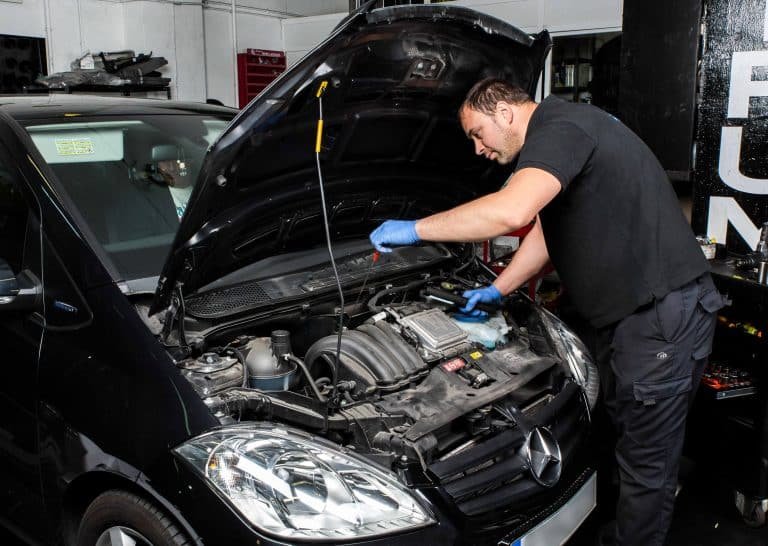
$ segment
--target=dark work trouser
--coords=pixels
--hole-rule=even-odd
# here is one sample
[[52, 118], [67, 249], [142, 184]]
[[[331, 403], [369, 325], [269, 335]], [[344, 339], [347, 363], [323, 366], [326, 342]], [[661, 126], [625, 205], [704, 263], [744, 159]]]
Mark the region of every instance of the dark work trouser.
[[673, 507], [687, 414], [711, 349], [716, 311], [723, 306], [722, 298], [715, 288], [709, 273], [641, 308], [631, 315], [598, 332], [596, 349], [603, 399], [618, 436], [616, 451], [620, 487], [617, 508], [617, 530], [616, 543], [622, 546], [639, 545], [650, 546], [663, 544], [670, 524]]

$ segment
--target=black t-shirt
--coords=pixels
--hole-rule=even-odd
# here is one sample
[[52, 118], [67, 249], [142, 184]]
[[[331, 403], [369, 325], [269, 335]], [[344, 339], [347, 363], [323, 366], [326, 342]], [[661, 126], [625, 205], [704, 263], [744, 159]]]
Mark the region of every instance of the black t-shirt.
[[606, 326], [627, 316], [643, 305], [663, 296], [708, 271], [709, 266], [692, 232], [664, 170], [648, 147], [633, 133], [614, 117], [588, 104], [575, 104], [550, 96], [537, 107], [530, 120], [524, 144], [518, 157], [517, 170], [531, 166], [549, 172], [559, 180], [563, 190], [539, 213], [549, 255], [578, 310], [596, 327]]

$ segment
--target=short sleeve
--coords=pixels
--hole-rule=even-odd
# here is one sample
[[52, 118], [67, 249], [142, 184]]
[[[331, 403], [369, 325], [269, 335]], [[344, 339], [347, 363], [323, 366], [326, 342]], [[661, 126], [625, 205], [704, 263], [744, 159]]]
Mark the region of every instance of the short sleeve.
[[535, 129], [533, 134], [528, 135], [519, 156], [517, 170], [530, 167], [544, 170], [556, 177], [564, 189], [568, 187], [571, 181], [584, 171], [596, 147], [595, 141], [589, 134], [572, 122], [558, 120], [545, 123]]

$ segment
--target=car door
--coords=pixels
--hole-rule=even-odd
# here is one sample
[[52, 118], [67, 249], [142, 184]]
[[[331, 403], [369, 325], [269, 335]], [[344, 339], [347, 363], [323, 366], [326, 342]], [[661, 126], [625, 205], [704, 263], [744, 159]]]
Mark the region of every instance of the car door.
[[[0, 381], [0, 523], [10, 524], [17, 532], [24, 533], [39, 525], [43, 507], [40, 487], [37, 427], [37, 411], [38, 403], [37, 380], [38, 360], [43, 341], [44, 321], [42, 309], [35, 306], [19, 307], [0, 301], [0, 373], [3, 377]], [[8, 145], [16, 142], [10, 129], [0, 117], [0, 257], [11, 271], [25, 285], [34, 289], [41, 286], [40, 207], [24, 176], [22, 162], [27, 155]]]

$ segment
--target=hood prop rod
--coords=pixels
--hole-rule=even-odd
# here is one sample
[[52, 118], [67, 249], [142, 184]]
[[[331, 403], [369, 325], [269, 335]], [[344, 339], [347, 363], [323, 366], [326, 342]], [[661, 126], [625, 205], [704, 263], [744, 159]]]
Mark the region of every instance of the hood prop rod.
[[318, 178], [325, 233], [330, 262], [333, 270], [340, 299], [338, 322], [338, 335], [335, 356], [333, 363], [333, 387], [326, 405], [324, 431], [328, 431], [328, 419], [332, 408], [337, 410], [340, 406], [340, 399], [338, 391], [338, 372], [340, 364], [340, 356], [344, 322], [344, 312], [345, 306], [343, 290], [333, 254], [329, 226], [320, 157], [322, 145], [323, 119], [322, 96], [328, 86], [328, 80], [323, 80], [319, 85], [316, 95], [319, 111], [315, 150], [316, 165]]

